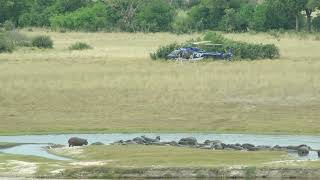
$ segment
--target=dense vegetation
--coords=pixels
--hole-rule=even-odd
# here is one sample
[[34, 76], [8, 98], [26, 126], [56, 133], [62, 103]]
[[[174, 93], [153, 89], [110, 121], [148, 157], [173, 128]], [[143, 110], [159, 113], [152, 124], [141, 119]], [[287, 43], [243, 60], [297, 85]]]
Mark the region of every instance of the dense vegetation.
[[[216, 44], [221, 44], [221, 46], [204, 46], [200, 48], [210, 51], [218, 51], [223, 52], [232, 51], [236, 58], [237, 59], [249, 59], [253, 60], [260, 59], [271, 59], [278, 58], [280, 55], [279, 48], [272, 44], [257, 44], [242, 42], [231, 40], [226, 38], [220, 34], [213, 32], [207, 32], [202, 40], [212, 42]], [[184, 46], [184, 47], [193, 46], [189, 42], [185, 42], [187, 43], [181, 44], [173, 43], [165, 46], [161, 46], [155, 53], [151, 53], [150, 56], [153, 60], [163, 59], [167, 59], [167, 55], [179, 47]]]
[[212, 30], [221, 30], [229, 32], [240, 32], [252, 30], [259, 31], [266, 31], [274, 29], [293, 29], [300, 30], [304, 29], [308, 31], [314, 30], [319, 31], [320, 23], [319, 18], [315, 16], [315, 12], [320, 6], [320, 0], [216, 0], [114, 0], [13, 0], [0, 0], [0, 23], [7, 28], [32, 26], [41, 27], [49, 27], [56, 30], [75, 30], [96, 31], [100, 30], [115, 31], [126, 31], [130, 32], [141, 31], [148, 32], [171, 31], [179, 33], [184, 33], [193, 31]]

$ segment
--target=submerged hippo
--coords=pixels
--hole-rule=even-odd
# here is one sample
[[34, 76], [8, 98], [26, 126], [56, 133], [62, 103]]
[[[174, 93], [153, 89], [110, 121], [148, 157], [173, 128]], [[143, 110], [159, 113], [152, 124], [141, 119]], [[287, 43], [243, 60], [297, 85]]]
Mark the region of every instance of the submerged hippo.
[[79, 138], [77, 137], [73, 137], [68, 140], [69, 147], [78, 146], [88, 145], [88, 141], [85, 139]]

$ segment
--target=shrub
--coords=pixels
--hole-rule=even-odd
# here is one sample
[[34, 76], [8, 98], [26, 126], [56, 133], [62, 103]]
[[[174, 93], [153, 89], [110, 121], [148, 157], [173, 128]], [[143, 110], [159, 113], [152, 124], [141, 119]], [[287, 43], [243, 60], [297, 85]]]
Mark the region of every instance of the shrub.
[[[230, 40], [215, 32], [207, 32], [202, 40], [206, 41], [210, 41], [214, 44], [221, 44], [221, 46], [206, 46], [200, 47], [208, 51], [215, 51], [226, 52], [231, 50], [236, 58], [243, 59], [253, 59], [251, 60], [260, 59], [272, 59], [280, 57], [279, 49], [273, 44], [252, 44], [244, 42], [239, 42]], [[166, 46], [162, 46], [154, 53], [150, 54], [150, 57], [155, 60], [160, 59], [167, 59], [167, 55], [176, 49], [180, 47], [184, 47], [188, 45], [188, 43], [184, 44], [179, 44], [173, 43], [175, 44], [170, 44]]]
[[212, 43], [217, 43], [222, 44], [222, 46], [210, 48], [205, 49], [211, 51], [225, 51], [232, 50], [235, 56], [241, 59], [273, 59], [279, 57], [280, 53], [279, 54], [279, 49], [273, 44], [254, 44], [243, 42], [239, 42], [227, 39], [220, 34], [218, 34], [214, 32], [209, 32], [205, 34], [204, 40], [214, 42]]
[[7, 52], [12, 52], [14, 49], [14, 45], [4, 34], [0, 34], [0, 53]]
[[52, 39], [48, 36], [44, 36], [40, 35], [42, 36], [36, 36], [36, 37], [32, 39], [32, 46], [40, 48], [53, 48], [53, 43]]
[[11, 31], [15, 29], [15, 24], [11, 21], [8, 20], [4, 22], [3, 26], [6, 31]]
[[225, 42], [226, 41], [226, 37], [225, 39], [222, 35], [215, 32], [210, 31], [206, 33], [205, 32], [204, 39], [206, 40], [210, 40], [212, 43], [217, 44], [221, 44]]
[[85, 43], [81, 42], [76, 42], [78, 43], [72, 44], [69, 48], [69, 50], [82, 50], [91, 49], [93, 48], [89, 45]]
[[16, 31], [7, 31], [9, 32], [5, 32], [4, 35], [16, 46], [21, 46], [30, 47], [31, 45], [31, 39], [25, 35]]
[[161, 46], [155, 53], [151, 53], [150, 56], [153, 60], [163, 59], [167, 59], [168, 54], [169, 54], [174, 50], [180, 47], [181, 47], [181, 45], [176, 43], [173, 43], [165, 46]]
[[318, 35], [313, 39], [316, 41], [320, 41], [320, 36]]

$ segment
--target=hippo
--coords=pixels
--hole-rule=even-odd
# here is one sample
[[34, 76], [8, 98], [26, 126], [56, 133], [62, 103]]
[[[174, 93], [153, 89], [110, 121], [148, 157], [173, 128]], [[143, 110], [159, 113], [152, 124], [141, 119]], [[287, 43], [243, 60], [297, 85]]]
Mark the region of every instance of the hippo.
[[198, 144], [197, 139], [193, 137], [189, 137], [187, 138], [182, 138], [178, 143], [178, 144], [188, 146], [194, 146]]
[[88, 141], [85, 139], [79, 138], [77, 137], [73, 137], [68, 140], [69, 147], [78, 146], [88, 145]]
[[301, 156], [308, 156], [309, 152], [309, 148], [306, 146], [302, 146], [300, 147], [299, 147], [298, 151], [298, 155]]

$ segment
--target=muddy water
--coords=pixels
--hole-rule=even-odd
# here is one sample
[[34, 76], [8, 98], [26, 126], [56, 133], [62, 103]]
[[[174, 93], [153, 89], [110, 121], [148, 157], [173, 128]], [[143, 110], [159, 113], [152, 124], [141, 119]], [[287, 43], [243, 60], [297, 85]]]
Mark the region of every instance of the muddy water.
[[[38, 156], [52, 159], [61, 160], [67, 160], [67, 159], [52, 155], [46, 152], [43, 148], [46, 144], [50, 143], [67, 145], [67, 142], [70, 137], [79, 137], [83, 138], [88, 139], [89, 143], [98, 142], [109, 144], [115, 141], [132, 139], [139, 136], [145, 135], [145, 136], [153, 138], [157, 136], [161, 136], [161, 141], [177, 141], [184, 137], [195, 137], [199, 142], [203, 142], [206, 140], [219, 140], [223, 142], [228, 144], [243, 143], [248, 143], [256, 145], [264, 145], [273, 146], [277, 145], [286, 146], [292, 145], [295, 146], [305, 144], [309, 146], [314, 149], [320, 149], [320, 136], [305, 136], [283, 135], [265, 135], [243, 134], [221, 134], [199, 133], [145, 133], [125, 134], [70, 134], [48, 135], [37, 135], [15, 136], [0, 136], [0, 142], [27, 143], [43, 143], [43, 145], [35, 144], [37, 145], [25, 145], [17, 146], [12, 148], [4, 149], [0, 149], [0, 152], [15, 154], [30, 155]], [[300, 159], [309, 160], [318, 160], [317, 152], [312, 151], [314, 152], [310, 152], [309, 156], [301, 158], [294, 153], [290, 154]]]

